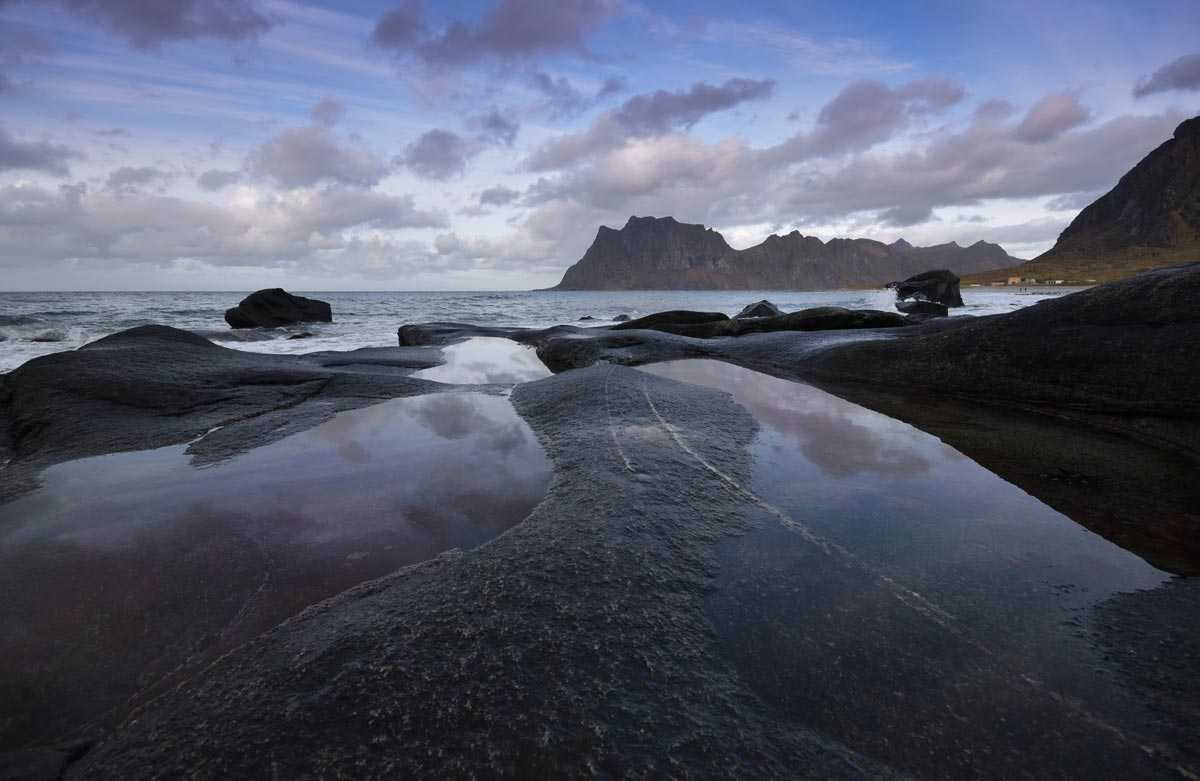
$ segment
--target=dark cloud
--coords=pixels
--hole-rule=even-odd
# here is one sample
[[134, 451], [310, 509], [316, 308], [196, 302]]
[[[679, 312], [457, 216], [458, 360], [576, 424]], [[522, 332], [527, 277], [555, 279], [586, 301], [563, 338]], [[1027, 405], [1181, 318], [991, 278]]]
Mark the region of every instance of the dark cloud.
[[201, 174], [197, 179], [198, 186], [207, 191], [216, 191], [240, 181], [242, 175], [240, 171], [212, 169]]
[[905, 227], [922, 223], [932, 219], [932, 208], [928, 205], [900, 205], [880, 212], [877, 217], [878, 221], [886, 225], [897, 227]]
[[520, 195], [519, 191], [502, 186], [494, 186], [481, 192], [479, 196], [479, 201], [480, 205], [503, 206], [515, 201]]
[[620, 93], [625, 89], [625, 80], [615, 77], [610, 77], [592, 94], [578, 88], [564, 76], [552, 77], [543, 71], [536, 71], [531, 76], [531, 84], [545, 96], [545, 102], [541, 109], [553, 119], [561, 119], [577, 116], [607, 98]]
[[468, 122], [468, 126], [477, 132], [480, 139], [486, 143], [510, 146], [514, 143], [521, 125], [516, 121], [502, 115], [494, 109], [487, 114], [471, 118]]
[[427, 25], [421, 4], [409, 2], [380, 18], [373, 34], [374, 43], [405, 53], [412, 53], [429, 63], [441, 65], [461, 65], [487, 58], [514, 59], [539, 53], [569, 50], [584, 51], [584, 38], [617, 10], [616, 0], [501, 0], [476, 26], [455, 20], [437, 34], [426, 34]]
[[60, 0], [64, 7], [87, 18], [95, 20], [115, 33], [126, 38], [137, 48], [152, 49], [168, 42], [206, 37], [236, 41], [254, 37], [270, 28], [275, 22], [252, 0]]
[[613, 115], [615, 120], [635, 135], [647, 135], [666, 132], [677, 127], [691, 127], [707, 115], [734, 107], [743, 102], [769, 98], [774, 89], [776, 81], [735, 78], [716, 86], [698, 82], [686, 91], [667, 92], [663, 90], [637, 95], [626, 101]]
[[913, 115], [941, 111], [961, 101], [966, 91], [952, 82], [936, 79], [910, 82], [894, 89], [877, 81], [864, 80], [851, 83], [820, 109], [813, 131], [799, 133], [765, 153], [778, 164], [817, 157], [833, 156], [862, 150], [890, 139], [908, 126]]
[[423, 134], [414, 142], [408, 145], [400, 161], [417, 175], [423, 178], [438, 180], [445, 180], [463, 173], [468, 161], [482, 150], [482, 144], [475, 140], [465, 138], [448, 130], [434, 129]]
[[325, 97], [312, 106], [310, 114], [315, 123], [328, 127], [332, 127], [341, 119], [345, 112], [345, 102], [335, 97]]
[[1161, 67], [1150, 76], [1141, 80], [1133, 90], [1134, 97], [1140, 98], [1157, 93], [1174, 90], [1184, 90], [1193, 91], [1200, 90], [1200, 53], [1181, 57]]
[[4, 128], [0, 126], [0, 171], [17, 170], [38, 171], [58, 176], [65, 176], [69, 175], [68, 161], [83, 155], [67, 147], [46, 141], [32, 142], [24, 142], [16, 139]]
[[415, 43], [424, 33], [424, 7], [421, 0], [408, 0], [400, 6], [381, 17], [373, 30], [372, 39], [378, 46], [394, 48], [405, 48]]
[[139, 189], [143, 186], [155, 182], [162, 182], [173, 178], [172, 174], [150, 166], [142, 167], [135, 167], [125, 166], [111, 172], [106, 181], [106, 187], [114, 191], [129, 192]]
[[1017, 138], [1032, 143], [1041, 143], [1052, 139], [1067, 131], [1084, 124], [1090, 117], [1090, 112], [1079, 103], [1078, 96], [1072, 92], [1063, 92], [1045, 96], [1035, 103], [1029, 110], [1016, 130]]
[[303, 187], [325, 182], [362, 187], [374, 186], [390, 173], [391, 167], [385, 160], [366, 149], [340, 144], [327, 127], [316, 126], [289, 129], [255, 149], [247, 156], [246, 169], [256, 177], [273, 180], [280, 186], [286, 188]]
[[914, 113], [937, 112], [959, 103], [966, 97], [966, 91], [961, 85], [946, 79], [926, 79], [911, 82], [901, 86], [895, 90], [896, 97], [908, 104], [908, 110]]
[[618, 109], [603, 113], [584, 131], [565, 134], [544, 144], [530, 155], [524, 164], [529, 171], [547, 171], [568, 167], [618, 147], [629, 138], [659, 134], [692, 126], [706, 115], [737, 106], [743, 102], [768, 98], [775, 86], [774, 80], [754, 80], [735, 78], [716, 86], [698, 82], [686, 91], [667, 92], [663, 90], [635, 95], [624, 102]]

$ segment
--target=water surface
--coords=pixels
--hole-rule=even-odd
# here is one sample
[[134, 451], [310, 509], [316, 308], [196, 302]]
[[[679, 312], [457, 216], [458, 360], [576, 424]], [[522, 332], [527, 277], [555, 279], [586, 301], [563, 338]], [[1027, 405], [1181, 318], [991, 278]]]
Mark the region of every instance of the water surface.
[[324, 424], [212, 466], [193, 467], [184, 445], [88, 458], [48, 468], [41, 489], [0, 507], [0, 736], [0, 749], [52, 738], [111, 709], [122, 710], [138, 691], [142, 699], [224, 650], [255, 635], [305, 607], [363, 581], [452, 549], [477, 547], [524, 518], [545, 493], [551, 469], [539, 444], [506, 398], [473, 393], [446, 393], [394, 400], [337, 415]]
[[416, 372], [411, 376], [445, 383], [462, 384], [514, 384], [548, 377], [551, 373], [540, 360], [533, 349], [504, 338], [490, 337], [474, 337], [442, 348], [444, 363], [438, 366]]
[[1111, 664], [1091, 643], [1091, 607], [1115, 593], [1156, 587], [1168, 577], [1141, 559], [1077, 524], [920, 430], [812, 388], [712, 360], [684, 360], [643, 367], [646, 372], [727, 391], [755, 417], [761, 427], [752, 444], [753, 470], [747, 490], [762, 501], [750, 532], [722, 544], [720, 581], [708, 604], [721, 652], [778, 712], [899, 768], [929, 776], [1153, 776], [1163, 771], [1142, 752], [1138, 736], [1150, 717], [1143, 705], [1120, 685]]

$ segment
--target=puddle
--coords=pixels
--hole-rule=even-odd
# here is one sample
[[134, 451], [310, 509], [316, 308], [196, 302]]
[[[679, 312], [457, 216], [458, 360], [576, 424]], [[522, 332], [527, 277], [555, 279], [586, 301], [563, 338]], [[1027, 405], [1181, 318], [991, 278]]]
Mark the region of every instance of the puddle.
[[308, 606], [356, 584], [451, 549], [479, 546], [524, 518], [546, 493], [551, 469], [535, 437], [505, 398], [473, 393], [447, 393], [392, 401], [340, 414], [319, 426], [210, 467], [194, 468], [183, 446], [90, 458], [51, 467], [42, 476], [44, 487], [0, 508], [0, 686], [0, 750], [34, 740], [49, 740], [160, 682], [166, 684], [179, 664], [198, 665]]
[[446, 363], [416, 372], [412, 376], [437, 382], [459, 384], [515, 384], [548, 377], [551, 373], [540, 360], [533, 349], [504, 338], [490, 337], [476, 337], [442, 348]]
[[1141, 776], [1161, 773], [1131, 737], [1150, 717], [1090, 641], [1090, 607], [1117, 592], [1155, 588], [1167, 575], [1023, 492], [925, 432], [818, 390], [716, 361], [685, 360], [642, 367], [649, 373], [728, 391], [758, 420], [750, 490], [780, 514], [758, 511], [750, 532], [720, 544], [721, 576], [708, 605], [721, 652], [776, 711], [892, 765], [925, 776]]

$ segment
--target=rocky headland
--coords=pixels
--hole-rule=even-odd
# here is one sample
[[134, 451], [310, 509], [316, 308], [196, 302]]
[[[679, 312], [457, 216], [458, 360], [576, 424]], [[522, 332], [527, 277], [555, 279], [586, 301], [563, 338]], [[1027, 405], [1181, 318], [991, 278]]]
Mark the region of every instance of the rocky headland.
[[732, 249], [719, 232], [701, 225], [681, 223], [670, 217], [633, 217], [619, 231], [602, 225], [585, 255], [567, 270], [555, 290], [823, 290], [860, 287], [875, 287], [933, 268], [944, 268], [962, 274], [1011, 266], [1019, 262], [999, 246], [981, 241], [964, 248], [955, 243], [918, 248], [903, 240], [887, 244], [867, 239], [833, 239], [827, 242], [795, 231], [783, 236], [773, 235], [760, 244], [743, 250]]

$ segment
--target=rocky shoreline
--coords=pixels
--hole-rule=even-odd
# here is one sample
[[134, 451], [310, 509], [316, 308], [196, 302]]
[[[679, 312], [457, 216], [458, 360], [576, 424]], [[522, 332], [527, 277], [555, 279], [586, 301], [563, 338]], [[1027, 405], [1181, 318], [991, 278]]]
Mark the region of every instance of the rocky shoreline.
[[[899, 767], [806, 727], [768, 706], [721, 653], [706, 601], [716, 588], [719, 546], [764, 522], [762, 500], [746, 488], [754, 420], [725, 393], [655, 377], [628, 367], [681, 358], [710, 358], [819, 387], [922, 429], [1073, 519], [1172, 574], [1200, 573], [1200, 503], [1190, 478], [1200, 464], [1200, 264], [1151, 272], [1005, 315], [899, 323], [847, 329], [845, 316], [821, 315], [828, 330], [806, 330], [813, 316], [781, 315], [780, 330], [702, 325], [702, 336], [680, 334], [679, 318], [598, 328], [499, 329], [447, 323], [403, 327], [399, 347], [293, 356], [254, 355], [221, 348], [186, 332], [151, 326], [116, 334], [77, 351], [39, 358], [0, 378], [0, 503], [30, 492], [47, 466], [88, 456], [186, 443], [194, 464], [216, 462], [316, 425], [337, 413], [398, 397], [507, 388], [436, 383], [410, 375], [443, 362], [442, 348], [469, 336], [500, 336], [531, 346], [557, 376], [515, 386], [512, 403], [537, 436], [555, 471], [548, 494], [526, 520], [482, 548], [445, 553], [314, 605], [94, 733], [54, 736], [85, 742], [6, 755], [0, 769], [35, 769], [42, 777], [277, 776], [658, 775], [858, 778], [910, 773], [1004, 775], [1020, 771], [1084, 776], [1120, 768], [1131, 778], [1200, 772], [1196, 743], [1180, 737], [1200, 710], [1194, 687], [1170, 685], [1195, 674], [1195, 658], [1153, 669], [1129, 659], [1159, 638], [1196, 645], [1192, 581], [1114, 599], [1094, 628], [1131, 692], [1170, 707], [1145, 736], [1120, 740], [1049, 691], [1032, 694], [1034, 723], [1048, 725], [1030, 756], [987, 756], [955, 752]], [[893, 604], [907, 595], [882, 580], [870, 586]], [[892, 648], [900, 666], [922, 664], [912, 649]], [[1126, 605], [1152, 598], [1153, 622]]]

